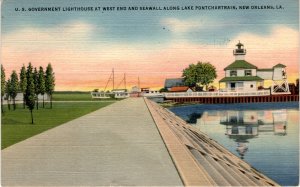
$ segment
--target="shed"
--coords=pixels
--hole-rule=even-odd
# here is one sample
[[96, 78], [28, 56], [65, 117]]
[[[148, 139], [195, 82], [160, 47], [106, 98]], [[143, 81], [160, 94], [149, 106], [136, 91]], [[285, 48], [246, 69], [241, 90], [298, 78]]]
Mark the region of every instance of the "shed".
[[170, 91], [171, 88], [173, 87], [184, 86], [183, 79], [184, 78], [170, 78], [172, 79], [167, 79], [166, 78], [164, 87]]
[[176, 87], [172, 87], [170, 90], [170, 92], [192, 92], [192, 91], [189, 87], [185, 86], [174, 86]]

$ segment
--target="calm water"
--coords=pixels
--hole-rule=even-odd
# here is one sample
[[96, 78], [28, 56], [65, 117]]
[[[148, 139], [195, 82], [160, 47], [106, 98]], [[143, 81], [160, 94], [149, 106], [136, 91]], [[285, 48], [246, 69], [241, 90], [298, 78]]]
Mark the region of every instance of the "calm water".
[[203, 132], [207, 134], [222, 145], [263, 173], [274, 180], [281, 185], [288, 186], [298, 185], [299, 175], [299, 103], [255, 103], [253, 104], [243, 104], [195, 105], [172, 107], [170, 110]]

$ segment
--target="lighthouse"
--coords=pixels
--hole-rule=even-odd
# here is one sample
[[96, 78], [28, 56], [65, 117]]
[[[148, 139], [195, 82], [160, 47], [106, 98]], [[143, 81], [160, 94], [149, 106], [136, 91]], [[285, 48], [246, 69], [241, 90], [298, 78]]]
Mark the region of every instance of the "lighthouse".
[[237, 48], [233, 50], [233, 55], [235, 56], [235, 60], [245, 60], [246, 50], [245, 48], [244, 50], [244, 45], [239, 41], [238, 45], [237, 43], [236, 46]]
[[260, 68], [250, 63], [245, 60], [246, 50], [243, 45], [240, 41], [236, 44], [236, 48], [233, 50], [233, 54], [235, 57], [235, 61], [224, 68], [225, 73], [225, 77], [218, 82], [221, 83], [226, 83], [226, 91], [237, 92], [257, 92], [263, 89], [265, 80], [272, 80], [271, 93], [272, 95], [277, 94], [290, 94], [287, 78], [287, 74], [285, 69], [285, 65], [280, 63], [276, 65], [271, 68]]

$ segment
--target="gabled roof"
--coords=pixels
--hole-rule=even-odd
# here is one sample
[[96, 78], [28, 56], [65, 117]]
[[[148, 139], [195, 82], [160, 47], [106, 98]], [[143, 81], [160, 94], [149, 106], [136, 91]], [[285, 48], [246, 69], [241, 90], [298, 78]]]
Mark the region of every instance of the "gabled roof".
[[185, 92], [190, 88], [186, 86], [176, 86], [174, 87], [173, 87], [169, 90], [172, 92]]
[[236, 76], [238, 77], [225, 77], [218, 82], [222, 82], [237, 81], [260, 81], [265, 80], [257, 76], [244, 76], [240, 77]]
[[286, 66], [282, 64], [278, 63], [280, 64], [278, 64], [272, 67], [274, 68], [278, 67], [281, 68], [285, 68]]
[[225, 70], [229, 70], [242, 69], [257, 69], [257, 67], [244, 60], [237, 60], [235, 61], [223, 69]]
[[166, 78], [164, 87], [166, 88], [170, 88], [176, 86], [184, 86], [183, 79], [184, 78], [173, 78], [171, 79], [167, 79]]

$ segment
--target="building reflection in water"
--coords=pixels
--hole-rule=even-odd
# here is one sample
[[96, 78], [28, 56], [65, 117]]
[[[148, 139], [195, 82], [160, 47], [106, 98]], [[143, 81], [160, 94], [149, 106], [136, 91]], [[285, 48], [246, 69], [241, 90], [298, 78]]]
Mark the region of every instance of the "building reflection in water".
[[192, 119], [188, 121], [195, 122], [201, 127], [202, 125], [217, 124], [225, 125], [226, 129], [225, 135], [232, 139], [237, 143], [236, 150], [239, 155], [243, 159], [245, 155], [248, 150], [249, 144], [248, 140], [256, 137], [260, 134], [272, 134], [278, 136], [283, 136], [287, 135], [287, 110], [263, 110], [241, 111], [232, 110], [228, 111], [207, 111], [200, 115], [202, 119], [198, 118], [196, 122], [194, 118], [196, 115], [191, 115]]

